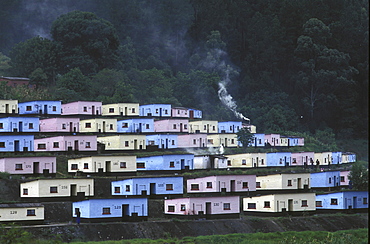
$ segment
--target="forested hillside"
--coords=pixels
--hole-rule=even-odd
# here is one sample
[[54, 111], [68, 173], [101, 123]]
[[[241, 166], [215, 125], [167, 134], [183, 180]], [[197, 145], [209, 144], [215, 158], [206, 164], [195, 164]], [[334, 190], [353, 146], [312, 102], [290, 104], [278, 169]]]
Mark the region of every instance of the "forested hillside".
[[368, 134], [368, 34], [369, 8], [367, 0], [294, 0], [209, 0], [205, 1], [187, 0], [62, 0], [2, 0], [0, 11], [0, 75], [29, 77], [38, 89], [29, 91], [24, 88], [8, 88], [0, 84], [0, 99], [17, 99], [21, 101], [36, 99], [51, 99], [66, 102], [78, 100], [97, 100], [105, 103], [128, 102], [151, 103], [165, 103], [202, 109], [207, 119], [236, 120], [236, 115], [221, 102], [220, 95], [234, 109], [250, 119], [259, 132], [299, 131], [322, 132], [342, 138], [366, 138]]

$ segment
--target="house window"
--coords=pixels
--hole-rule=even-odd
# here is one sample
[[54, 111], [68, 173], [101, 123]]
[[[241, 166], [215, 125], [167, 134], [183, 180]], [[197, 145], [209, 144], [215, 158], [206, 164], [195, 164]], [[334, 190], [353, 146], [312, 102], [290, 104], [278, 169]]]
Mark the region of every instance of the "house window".
[[288, 182], [287, 186], [292, 186], [292, 180], [288, 180]]
[[113, 124], [110, 124], [110, 125], [109, 129], [112, 130], [114, 130], [114, 128]]
[[204, 124], [204, 130], [208, 129], [207, 128], [206, 124], [205, 126]]
[[244, 159], [242, 159], [242, 165], [246, 165], [246, 160]]
[[36, 216], [35, 211], [35, 209], [27, 209], [27, 216]]
[[196, 145], [196, 139], [193, 139], [193, 144]]
[[235, 144], [235, 143], [234, 139], [231, 139], [231, 144]]
[[163, 111], [165, 112], [163, 113], [168, 114], [168, 110], [167, 109]]
[[223, 210], [231, 210], [230, 203], [224, 203], [223, 206]]
[[331, 198], [331, 205], [338, 205], [338, 202], [336, 198]]
[[120, 187], [114, 187], [114, 193], [120, 193]]
[[127, 167], [126, 162], [120, 162], [120, 168], [126, 168]]
[[77, 170], [78, 168], [78, 164], [71, 164], [71, 170]]
[[368, 199], [365, 197], [363, 197], [363, 204], [368, 204]]
[[215, 131], [215, 126], [213, 126], [213, 131]]
[[0, 129], [3, 129], [3, 123], [0, 123]]
[[301, 207], [308, 207], [308, 201], [306, 200], [302, 200], [301, 203]]
[[166, 184], [166, 190], [173, 190], [173, 184]]
[[175, 145], [175, 140], [172, 140], [172, 145]]
[[23, 195], [28, 195], [28, 188], [24, 188], [23, 191]]
[[137, 168], [145, 168], [145, 163], [137, 163]]
[[296, 164], [297, 164], [296, 159], [297, 158], [293, 158], [293, 162], [291, 163]]
[[135, 113], [135, 108], [132, 108], [132, 113]]
[[26, 111], [32, 111], [32, 106], [26, 106]]
[[130, 185], [126, 185], [125, 187], [125, 191], [128, 192], [130, 192]]
[[322, 201], [316, 201], [316, 207], [322, 207]]
[[248, 203], [248, 209], [256, 209], [256, 203]]
[[129, 141], [125, 141], [125, 147], [129, 147]]
[[264, 159], [261, 159], [261, 165], [264, 165]]
[[185, 211], [186, 209], [186, 205], [185, 204], [181, 204], [180, 211]]
[[122, 123], [122, 128], [128, 128], [128, 123]]
[[231, 166], [231, 160], [227, 160], [227, 166]]
[[85, 107], [87, 106], [83, 107], [83, 111], [86, 112], [87, 112], [87, 107]]
[[270, 208], [270, 201], [265, 201], [264, 204], [264, 208]]
[[150, 125], [148, 124], [146, 124], [146, 129], [150, 129]]
[[5, 148], [5, 142], [0, 142], [0, 148]]
[[155, 113], [158, 113], [159, 112], [159, 108], [158, 110], [157, 108]]
[[23, 164], [15, 164], [15, 170], [23, 170]]
[[199, 184], [191, 184], [191, 190], [199, 190]]
[[38, 149], [46, 149], [46, 144], [38, 144]]
[[104, 207], [106, 208], [102, 208], [102, 213], [103, 215], [107, 215], [111, 214], [110, 211], [110, 207]]
[[207, 187], [206, 185], [207, 188], [212, 188], [212, 182], [208, 182], [206, 183]]
[[242, 186], [243, 189], [248, 188], [248, 182], [244, 182], [243, 181]]
[[168, 212], [175, 212], [175, 206], [168, 206]]
[[345, 182], [345, 176], [340, 176], [340, 182]]
[[175, 124], [173, 124], [173, 129], [176, 129], [177, 127], [177, 125]]
[[86, 142], [85, 145], [86, 148], [91, 148], [91, 143], [90, 142]]
[[175, 164], [172, 160], [172, 162], [170, 162], [170, 166], [168, 167], [173, 168], [175, 167]]
[[58, 193], [58, 191], [57, 187], [53, 187], [55, 186], [51, 187], [50, 188], [50, 193]]
[[109, 108], [109, 113], [114, 113], [114, 108]]
[[33, 123], [29, 123], [29, 129], [34, 129]]
[[88, 168], [88, 163], [84, 163], [84, 169], [88, 169], [89, 167]]
[[59, 148], [59, 142], [53, 142], [53, 148]]
[[260, 183], [261, 182], [256, 182], [256, 188], [261, 188]]
[[66, 124], [62, 124], [62, 129], [66, 129]]
[[85, 128], [91, 128], [91, 123], [89, 122], [87, 123], [85, 123]]
[[56, 111], [56, 106], [52, 106], [52, 111]]

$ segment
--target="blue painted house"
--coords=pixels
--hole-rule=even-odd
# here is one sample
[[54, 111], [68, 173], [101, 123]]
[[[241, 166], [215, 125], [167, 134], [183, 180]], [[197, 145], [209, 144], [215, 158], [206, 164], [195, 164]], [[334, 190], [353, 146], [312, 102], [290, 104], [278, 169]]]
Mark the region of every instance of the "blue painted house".
[[34, 136], [32, 135], [0, 135], [0, 152], [21, 152], [34, 151]]
[[175, 155], [164, 155], [144, 157], [137, 158], [137, 171], [172, 171], [189, 170], [193, 170], [194, 160], [194, 155], [192, 154], [177, 154]]
[[291, 164], [291, 152], [276, 152], [272, 153], [266, 153], [266, 161], [267, 167], [275, 167], [290, 166]]
[[147, 135], [146, 138], [146, 145], [149, 146], [158, 146], [158, 148], [163, 149], [170, 149], [177, 148], [178, 135], [172, 134], [157, 134], [153, 135]]
[[154, 132], [154, 119], [151, 119], [141, 118], [139, 119], [129, 119], [117, 121], [117, 132], [120, 133], [145, 133]]
[[39, 132], [39, 118], [33, 117], [9, 117], [5, 118], [0, 118], [0, 132]]
[[331, 160], [332, 164], [342, 164], [342, 152], [332, 152], [332, 158]]
[[202, 119], [202, 112], [201, 110], [193, 109], [189, 108], [188, 111], [189, 109], [189, 118], [192, 119]]
[[57, 115], [61, 115], [61, 101], [30, 101], [28, 102], [18, 103], [18, 106], [19, 114], [44, 114]]
[[311, 180], [311, 188], [324, 188], [335, 187], [340, 186], [340, 171], [324, 171], [326, 172], [311, 173], [310, 182]]
[[183, 194], [183, 177], [150, 177], [146, 178], [137, 178], [127, 179], [120, 181], [115, 181], [111, 182], [111, 188], [113, 196], [127, 196], [164, 195]]
[[340, 192], [325, 194], [316, 194], [316, 210], [334, 210], [357, 209], [368, 209], [368, 197], [369, 193], [366, 191], [344, 191]]
[[234, 121], [227, 121], [225, 122], [218, 122], [218, 133], [237, 133], [242, 127], [242, 122]]
[[93, 199], [77, 202], [72, 203], [72, 210], [73, 218], [77, 218], [77, 212], [81, 212], [80, 213], [81, 222], [90, 222], [113, 221], [131, 221], [146, 220], [148, 216], [148, 202], [147, 198], [126, 198], [122, 199]]
[[140, 105], [139, 108], [139, 114], [140, 116], [149, 117], [171, 117], [171, 105], [169, 104], [149, 104], [147, 105]]
[[356, 154], [349, 152], [345, 152], [343, 153], [342, 154], [342, 163], [352, 163], [356, 162]]
[[250, 144], [249, 146], [256, 147], [264, 147], [265, 145], [265, 134], [253, 134], [253, 140]]

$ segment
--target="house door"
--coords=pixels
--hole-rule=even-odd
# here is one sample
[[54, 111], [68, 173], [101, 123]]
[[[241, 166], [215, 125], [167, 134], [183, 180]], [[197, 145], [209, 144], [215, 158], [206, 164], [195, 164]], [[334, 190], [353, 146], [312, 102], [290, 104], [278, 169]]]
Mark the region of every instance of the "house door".
[[259, 167], [259, 159], [260, 158], [256, 157], [256, 167]]
[[[71, 121], [69, 124], [69, 131], [72, 132], [73, 132], [73, 124]], [[74, 129], [75, 129], [75, 128], [74, 127]]]
[[189, 115], [190, 119], [194, 119], [194, 111], [190, 110], [189, 113]]
[[357, 207], [357, 197], [353, 197], [353, 209], [356, 209]]
[[23, 132], [23, 122], [20, 121], [18, 126], [19, 128], [18, 127], [19, 132]]
[[165, 149], [168, 149], [168, 138], [166, 138], [165, 145]]
[[127, 116], [128, 114], [128, 110], [126, 106], [125, 109], [125, 114], [123, 115]]
[[200, 142], [199, 147], [202, 147], [202, 138], [200, 138], [199, 141]]
[[142, 131], [142, 123], [139, 123], [139, 127], [138, 132], [141, 133]]
[[135, 138], [134, 143], [134, 150], [138, 149], [137, 146], [137, 140]]
[[297, 189], [301, 189], [302, 187], [301, 188], [302, 179], [300, 178], [298, 178], [297, 187]]
[[75, 140], [74, 143], [74, 150], [77, 151], [79, 150], [79, 145], [78, 140]]
[[44, 114], [48, 114], [48, 112], [47, 105], [44, 105]]
[[159, 116], [162, 117], [162, 108], [160, 108], [159, 111]]
[[9, 113], [9, 104], [6, 104], [5, 111], [5, 113]]
[[126, 221], [130, 215], [129, 210], [129, 204], [122, 204], [122, 221]]
[[40, 173], [39, 168], [39, 162], [33, 162], [33, 173], [35, 174], [39, 174]]
[[212, 214], [211, 207], [211, 205], [212, 207], [211, 202], [206, 202], [206, 213], [204, 214], [208, 215]]
[[77, 185], [75, 184], [71, 184], [70, 187], [70, 196], [77, 196]]
[[106, 172], [111, 172], [111, 161], [107, 161], [105, 162], [106, 166], [105, 164], [106, 170]]
[[105, 130], [106, 126], [106, 122], [104, 120], [103, 123], [103, 125], [102, 126], [103, 128], [102, 129], [104, 134], [106, 132], [106, 128]]
[[180, 123], [180, 132], [183, 132], [183, 125], [184, 124]]
[[92, 115], [94, 115], [95, 111], [95, 106], [92, 106]]
[[293, 199], [288, 199], [288, 211], [293, 211]]
[[181, 159], [180, 161], [181, 167], [181, 169], [185, 169], [185, 159]]
[[156, 195], [156, 184], [154, 183], [150, 183], [150, 195]]
[[18, 140], [17, 140], [15, 141], [14, 142], [14, 152], [19, 152], [20, 150], [20, 144]]
[[233, 192], [235, 191], [235, 180], [231, 180], [230, 183], [230, 191]]

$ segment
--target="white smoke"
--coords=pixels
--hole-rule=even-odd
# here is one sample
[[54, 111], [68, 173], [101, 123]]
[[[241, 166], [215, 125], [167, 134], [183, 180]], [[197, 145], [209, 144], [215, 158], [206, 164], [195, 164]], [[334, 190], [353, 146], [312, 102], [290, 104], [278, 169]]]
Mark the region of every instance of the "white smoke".
[[233, 112], [236, 117], [242, 119], [249, 121], [250, 121], [250, 119], [245, 117], [243, 114], [237, 111], [237, 105], [233, 98], [228, 92], [226, 88], [226, 87], [230, 82], [230, 75], [231, 67], [228, 65], [226, 68], [225, 72], [225, 76], [224, 80], [220, 81], [218, 85], [219, 85], [218, 96], [222, 103]]
[[196, 149], [186, 148], [186, 150], [189, 154], [198, 155], [217, 155], [222, 154], [224, 153], [224, 149], [222, 145], [220, 148], [212, 147], [210, 147], [206, 149]]

